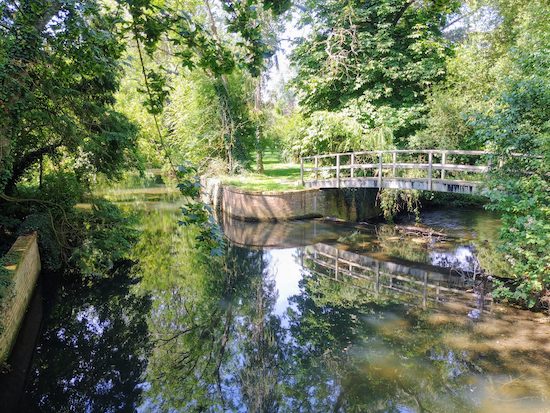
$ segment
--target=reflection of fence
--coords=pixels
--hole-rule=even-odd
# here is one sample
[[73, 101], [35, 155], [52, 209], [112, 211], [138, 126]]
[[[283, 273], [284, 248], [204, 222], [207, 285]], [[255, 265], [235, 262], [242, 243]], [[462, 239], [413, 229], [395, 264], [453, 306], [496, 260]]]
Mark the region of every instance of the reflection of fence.
[[380, 298], [390, 299], [424, 307], [436, 307], [442, 304], [458, 301], [470, 307], [485, 310], [485, 301], [492, 302], [492, 298], [483, 296], [485, 292], [480, 292], [480, 296], [466, 293], [467, 284], [464, 278], [458, 274], [439, 272], [435, 266], [432, 271], [405, 266], [397, 263], [380, 261], [373, 258], [338, 249], [322, 243], [317, 243], [310, 249], [306, 249], [304, 259], [313, 261], [313, 268], [308, 268], [311, 272], [354, 287]]
[[[319, 155], [301, 158], [301, 180], [303, 185], [319, 188], [361, 187], [368, 188], [389, 188], [416, 189], [445, 192], [474, 193], [478, 192], [480, 187], [486, 180], [485, 175], [494, 165], [495, 154], [479, 151], [441, 150], [395, 150], [389, 151], [341, 153], [337, 154]], [[313, 172], [313, 180], [304, 181], [305, 172]], [[315, 167], [305, 167], [304, 162], [312, 163]], [[498, 157], [498, 165], [503, 166], [503, 159]], [[414, 170], [413, 177], [407, 170]], [[522, 156], [517, 153], [513, 156]]]

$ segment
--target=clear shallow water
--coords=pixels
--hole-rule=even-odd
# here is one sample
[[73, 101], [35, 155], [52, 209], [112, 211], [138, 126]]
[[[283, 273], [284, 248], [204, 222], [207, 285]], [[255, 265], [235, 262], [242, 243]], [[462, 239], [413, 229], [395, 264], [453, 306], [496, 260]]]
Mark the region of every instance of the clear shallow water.
[[225, 412], [547, 412], [550, 394], [550, 325], [532, 313], [504, 307], [481, 297], [484, 287], [462, 268], [442, 269], [441, 254], [462, 262], [486, 252], [478, 236], [495, 232], [494, 217], [482, 211], [425, 216], [424, 224], [432, 220], [435, 229], [449, 234], [444, 241], [396, 233], [392, 228], [322, 221], [304, 221], [287, 224], [248, 224], [223, 221], [230, 243], [224, 259], [212, 258], [196, 249], [194, 235], [177, 226], [178, 208], [148, 206], [142, 208], [142, 240], [136, 251], [140, 264], [121, 266], [111, 278], [76, 281], [47, 279], [47, 315], [20, 411], [47, 411], [108, 412], [112, 411]]

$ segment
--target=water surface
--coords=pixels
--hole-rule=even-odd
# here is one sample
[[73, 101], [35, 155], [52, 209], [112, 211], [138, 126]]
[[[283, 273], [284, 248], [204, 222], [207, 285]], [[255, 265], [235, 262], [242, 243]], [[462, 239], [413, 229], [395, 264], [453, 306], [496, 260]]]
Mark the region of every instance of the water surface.
[[389, 226], [376, 226], [317, 220], [278, 224], [233, 222], [227, 217], [220, 219], [229, 239], [225, 256], [213, 258], [196, 244], [194, 232], [178, 225], [178, 202], [163, 204], [139, 201], [131, 207], [141, 209], [142, 240], [136, 249], [138, 264], [125, 263], [108, 277], [73, 281], [52, 278], [45, 319], [21, 411], [144, 412], [549, 412], [550, 326], [542, 316], [493, 303], [479, 268], [478, 256], [491, 265], [490, 253], [499, 220], [484, 211], [454, 211], [432, 212], [423, 216], [423, 223], [446, 235], [433, 237], [400, 232]]

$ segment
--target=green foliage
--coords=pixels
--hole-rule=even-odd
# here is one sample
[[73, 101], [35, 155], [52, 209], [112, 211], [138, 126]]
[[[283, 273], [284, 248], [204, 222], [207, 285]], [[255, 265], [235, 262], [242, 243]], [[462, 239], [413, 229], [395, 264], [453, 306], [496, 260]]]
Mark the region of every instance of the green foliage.
[[395, 215], [403, 210], [413, 213], [418, 217], [420, 205], [419, 200], [420, 194], [420, 190], [398, 189], [388, 189], [388, 188], [381, 191], [378, 196], [379, 205], [382, 210], [385, 220], [391, 223]]
[[448, 150], [453, 149], [472, 150], [477, 149], [472, 143], [470, 139], [473, 133], [473, 129], [464, 115], [468, 111], [472, 109], [472, 104], [473, 96], [466, 94], [457, 94], [455, 89], [451, 87], [447, 90], [439, 89], [434, 89], [428, 97], [426, 105], [429, 112], [426, 116], [426, 128], [409, 137], [408, 147], [412, 149], [437, 149]]
[[266, 134], [272, 143], [272, 150], [276, 150], [280, 155], [282, 161], [291, 162], [298, 162], [300, 154], [294, 150], [294, 146], [299, 144], [302, 132], [308, 123], [308, 118], [304, 116], [301, 112], [297, 111], [285, 114], [283, 109], [276, 108], [270, 113], [266, 127]]
[[[502, 284], [494, 291], [497, 296], [513, 299], [529, 307], [539, 304], [536, 300], [550, 288], [550, 174], [550, 85], [547, 74], [550, 69], [550, 57], [546, 51], [550, 44], [549, 25], [550, 10], [546, 2], [537, 1], [524, 8], [518, 18], [519, 33], [516, 40], [517, 48], [511, 50], [511, 66], [500, 90], [495, 94], [494, 104], [488, 112], [478, 114], [473, 124], [477, 139], [503, 156], [505, 160], [503, 168], [498, 169], [492, 174], [490, 198], [494, 203], [491, 208], [501, 212], [503, 224], [501, 235], [503, 242], [500, 248], [505, 255], [515, 275], [515, 285]], [[525, 153], [525, 157], [513, 157], [512, 153]]]
[[180, 225], [192, 225], [197, 227], [200, 233], [195, 237], [199, 244], [199, 248], [204, 248], [209, 249], [212, 256], [222, 256], [226, 243], [221, 230], [213, 217], [212, 209], [207, 205], [199, 201], [201, 185], [199, 179], [196, 175], [197, 169], [189, 164], [186, 166], [179, 166], [177, 174], [180, 182], [177, 186], [183, 195], [191, 200], [181, 208], [184, 218], [177, 223]]
[[296, 141], [292, 142], [292, 146], [289, 150], [293, 158], [311, 155], [359, 150], [381, 150], [393, 148], [393, 136], [390, 128], [366, 129], [353, 117], [349, 117], [345, 112], [316, 111], [312, 113], [304, 123]]
[[77, 3], [57, 2], [53, 4], [30, 0], [20, 7], [14, 2], [5, 3], [3, 11], [11, 16], [3, 18], [4, 53], [0, 54], [0, 99], [2, 103], [0, 121], [0, 135], [9, 142], [10, 162], [5, 167], [12, 173], [5, 186], [8, 193], [13, 191], [15, 185], [26, 171], [45, 156], [57, 165], [70, 162], [82, 177], [100, 171], [115, 177], [123, 165], [134, 161], [135, 129], [126, 118], [112, 110], [113, 94], [117, 88], [120, 69], [118, 60], [125, 45], [119, 41], [116, 23], [117, 14], [107, 15], [96, 2]]
[[8, 263], [4, 257], [0, 257], [0, 336], [3, 332], [4, 326], [2, 322], [4, 310], [6, 305], [10, 302], [14, 295], [13, 271], [8, 269], [5, 267]]
[[450, 52], [450, 45], [442, 38], [440, 30], [445, 21], [445, 14], [456, 9], [456, 2], [443, 2], [441, 8], [424, 4], [412, 6], [413, 2], [402, 0], [337, 2], [329, 1], [310, 2], [311, 9], [302, 17], [303, 23], [314, 23], [313, 32], [307, 39], [302, 39], [293, 53], [293, 62], [299, 65], [295, 83], [301, 103], [310, 112], [321, 110], [337, 111], [347, 108], [365, 128], [389, 127], [399, 142], [419, 128], [418, 119], [423, 110], [423, 101], [430, 86], [443, 79], [445, 74], [445, 58]]
[[60, 224], [56, 229], [56, 221], [60, 219], [58, 208], [40, 208], [36, 212], [28, 214], [19, 229], [20, 233], [27, 230], [33, 231], [37, 231], [38, 235], [38, 243], [41, 259], [42, 266], [49, 271], [59, 270], [63, 266], [65, 257], [64, 244], [63, 233], [63, 229]]
[[64, 170], [48, 170], [42, 177], [42, 182], [28, 181], [23, 181], [18, 187], [18, 193], [21, 198], [32, 199], [49, 202], [60, 205], [63, 209], [68, 210], [70, 209], [83, 198], [85, 192], [85, 188], [75, 172]]

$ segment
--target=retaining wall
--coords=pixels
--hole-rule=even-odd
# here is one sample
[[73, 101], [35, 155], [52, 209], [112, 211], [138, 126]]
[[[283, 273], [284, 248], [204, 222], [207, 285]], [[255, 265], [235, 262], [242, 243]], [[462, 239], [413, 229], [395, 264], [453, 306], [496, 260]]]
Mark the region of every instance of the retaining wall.
[[4, 331], [0, 336], [0, 366], [6, 360], [10, 353], [17, 338], [18, 333], [25, 316], [26, 311], [36, 285], [41, 268], [40, 259], [37, 242], [37, 232], [31, 234], [20, 236], [13, 245], [5, 257], [6, 261], [6, 268], [13, 271], [14, 291], [14, 298], [1, 310], [2, 323], [5, 327]]
[[308, 189], [296, 191], [266, 192], [246, 191], [235, 187], [223, 186], [217, 179], [201, 177], [201, 183], [203, 188], [202, 197], [204, 202], [214, 206], [218, 210], [243, 220], [256, 221], [270, 221], [320, 217], [324, 215], [324, 194], [317, 189]]

